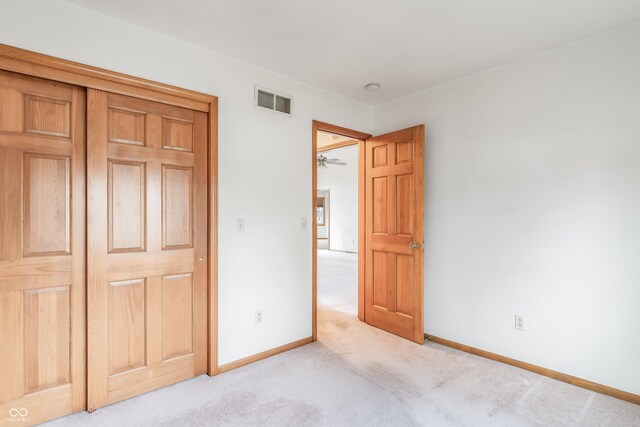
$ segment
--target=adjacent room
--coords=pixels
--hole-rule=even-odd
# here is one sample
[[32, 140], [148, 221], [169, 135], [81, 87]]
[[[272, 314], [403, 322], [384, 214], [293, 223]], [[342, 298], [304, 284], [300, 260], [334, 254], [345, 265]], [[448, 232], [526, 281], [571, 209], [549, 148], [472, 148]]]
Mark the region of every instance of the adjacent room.
[[357, 315], [358, 303], [358, 296], [359, 194], [358, 188], [359, 182], [359, 140], [318, 130], [317, 135], [317, 186], [316, 223], [318, 274], [318, 307]]
[[640, 427], [640, 0], [446, 0], [296, 0], [192, 0], [153, 2], [138, 0], [0, 0], [0, 426], [451, 426]]

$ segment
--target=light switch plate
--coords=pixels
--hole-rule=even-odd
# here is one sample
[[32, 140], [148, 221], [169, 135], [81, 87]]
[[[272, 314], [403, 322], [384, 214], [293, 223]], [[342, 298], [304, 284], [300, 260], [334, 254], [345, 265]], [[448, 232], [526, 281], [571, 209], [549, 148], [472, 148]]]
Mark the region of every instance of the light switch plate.
[[236, 223], [236, 233], [244, 233], [245, 231], [245, 219], [243, 218], [237, 218]]

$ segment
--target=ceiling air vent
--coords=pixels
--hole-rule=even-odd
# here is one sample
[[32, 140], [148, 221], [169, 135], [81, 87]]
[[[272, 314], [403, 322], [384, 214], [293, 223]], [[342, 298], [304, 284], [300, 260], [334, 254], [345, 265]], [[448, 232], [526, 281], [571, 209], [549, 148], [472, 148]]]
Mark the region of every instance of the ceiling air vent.
[[284, 114], [291, 115], [292, 99], [291, 97], [259, 86], [255, 86], [255, 105], [258, 107], [267, 109]]

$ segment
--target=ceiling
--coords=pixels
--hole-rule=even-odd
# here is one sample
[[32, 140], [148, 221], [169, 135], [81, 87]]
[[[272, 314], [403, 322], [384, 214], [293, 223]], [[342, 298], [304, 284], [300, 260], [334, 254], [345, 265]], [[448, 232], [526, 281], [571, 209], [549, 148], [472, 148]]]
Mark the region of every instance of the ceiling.
[[[386, 101], [529, 56], [635, 22], [640, 20], [640, 0], [298, 0], [155, 0], [68, 0], [67, 2], [176, 38], [370, 105]], [[370, 82], [381, 83], [382, 89], [366, 92], [362, 86]]]
[[327, 146], [352, 140], [352, 138], [342, 136], [322, 131], [317, 131], [317, 148], [323, 148]]

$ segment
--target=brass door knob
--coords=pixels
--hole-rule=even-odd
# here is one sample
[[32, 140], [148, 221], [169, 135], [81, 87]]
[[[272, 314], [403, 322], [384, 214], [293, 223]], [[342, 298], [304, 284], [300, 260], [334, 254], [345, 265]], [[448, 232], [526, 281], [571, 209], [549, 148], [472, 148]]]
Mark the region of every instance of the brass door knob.
[[410, 248], [415, 250], [416, 249], [424, 249], [424, 243], [420, 243], [413, 241], [415, 242], [411, 242], [409, 245]]

